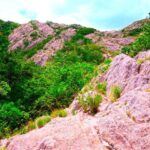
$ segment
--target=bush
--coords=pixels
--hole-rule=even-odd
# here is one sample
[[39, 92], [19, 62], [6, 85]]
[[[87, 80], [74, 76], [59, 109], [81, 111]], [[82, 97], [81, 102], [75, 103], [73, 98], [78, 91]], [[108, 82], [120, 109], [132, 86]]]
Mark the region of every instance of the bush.
[[29, 121], [26, 127], [28, 132], [29, 131], [30, 131], [36, 128], [36, 125], [34, 121]]
[[110, 99], [113, 103], [114, 102], [120, 97], [121, 93], [121, 88], [118, 86], [114, 86], [111, 88], [110, 95]]
[[67, 112], [63, 109], [57, 109], [53, 111], [50, 116], [52, 117], [50, 118], [62, 117], [66, 117], [67, 116]]
[[38, 26], [36, 25], [36, 21], [33, 20], [31, 21], [30, 22], [34, 30], [38, 30]]
[[11, 91], [11, 87], [9, 86], [7, 82], [3, 81], [1, 81], [0, 84], [0, 95], [3, 96], [7, 96], [7, 94]]
[[89, 62], [97, 64], [101, 64], [99, 63], [103, 61], [103, 57], [101, 51], [101, 47], [97, 46], [93, 44], [88, 44], [86, 45], [85, 45], [81, 47], [79, 47], [78, 52], [77, 51], [79, 57], [84, 61]]
[[143, 30], [142, 28], [138, 28], [131, 30], [128, 34], [128, 36], [135, 36], [141, 33]]
[[41, 128], [42, 127], [49, 122], [50, 122], [51, 118], [50, 116], [41, 116], [43, 117], [39, 117], [35, 120], [36, 126], [37, 128]]
[[99, 83], [97, 86], [98, 93], [99, 92], [103, 94], [106, 94], [106, 90], [107, 84], [106, 82], [101, 82], [103, 83]]
[[25, 38], [23, 42], [25, 47], [29, 46], [30, 42], [29, 44], [29, 41], [26, 39]]
[[85, 38], [85, 35], [95, 32], [96, 30], [92, 28], [82, 27], [80, 27], [77, 31], [76, 35], [73, 36], [71, 42], [77, 43], [80, 42], [82, 44], [92, 43], [90, 39]]
[[95, 29], [86, 27], [83, 27], [79, 28], [79, 29], [77, 33], [82, 35], [86, 35], [92, 33], [93, 33], [97, 30]]
[[93, 97], [94, 96], [89, 96], [85, 98], [83, 97], [79, 97], [79, 103], [84, 110], [85, 112], [89, 112], [93, 114], [95, 114], [96, 113], [100, 103], [102, 102], [102, 98], [101, 95], [96, 95]]
[[39, 35], [37, 31], [35, 31], [31, 33], [31, 38], [32, 36], [33, 40], [36, 40], [37, 39]]
[[9, 131], [9, 134], [11, 133], [10, 131], [12, 131], [12, 130], [17, 128], [23, 124], [24, 123], [29, 119], [29, 115], [26, 113], [22, 111], [15, 106], [13, 102], [9, 102], [11, 103], [6, 103], [0, 106], [0, 132], [4, 133], [3, 134], [3, 135], [7, 134], [7, 130], [6, 129], [10, 130]]
[[112, 61], [113, 60], [107, 59], [102, 63], [101, 64], [99, 68], [101, 73], [105, 73], [109, 68]]

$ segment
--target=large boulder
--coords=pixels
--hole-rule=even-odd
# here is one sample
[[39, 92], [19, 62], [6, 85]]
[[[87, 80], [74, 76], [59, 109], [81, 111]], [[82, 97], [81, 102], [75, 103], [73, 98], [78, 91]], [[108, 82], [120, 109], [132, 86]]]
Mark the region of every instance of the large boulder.
[[112, 149], [123, 150], [149, 150], [150, 144], [150, 94], [149, 92], [134, 90], [132, 91], [127, 93], [120, 98], [116, 103], [109, 105], [106, 110], [96, 115], [99, 121], [98, 122], [98, 129], [100, 137], [105, 141], [106, 141], [111, 145]]
[[43, 128], [32, 131], [27, 134], [15, 137], [10, 140], [10, 144], [8, 144], [7, 149], [10, 150], [61, 150], [100, 150], [100, 141], [96, 130], [95, 129], [96, 124], [97, 124], [95, 119], [91, 117], [82, 115], [81, 114], [73, 117], [69, 117], [61, 119], [61, 118], [53, 120], [53, 121], [44, 127]]
[[120, 86], [122, 90], [124, 89], [129, 79], [134, 76], [138, 74], [139, 66], [133, 58], [131, 58], [128, 56], [124, 54], [119, 54], [121, 55], [116, 56], [110, 68], [105, 77], [105, 79], [107, 82], [107, 87], [108, 91], [107, 89], [108, 93], [111, 87], [117, 85], [115, 86]]

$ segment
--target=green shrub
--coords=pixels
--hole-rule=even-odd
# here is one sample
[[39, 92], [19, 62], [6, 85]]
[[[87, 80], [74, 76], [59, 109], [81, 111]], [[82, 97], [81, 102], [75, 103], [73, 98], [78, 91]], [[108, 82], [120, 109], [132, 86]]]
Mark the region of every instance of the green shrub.
[[32, 36], [33, 40], [36, 40], [39, 36], [38, 32], [36, 31], [35, 31], [31, 33], [31, 38]]
[[81, 97], [77, 100], [79, 100], [79, 103], [84, 110], [85, 112], [89, 112], [93, 114], [95, 114], [96, 113], [100, 103], [102, 102], [102, 98], [101, 95], [96, 95], [93, 97], [94, 96], [89, 96], [85, 98], [83, 97]]
[[92, 28], [82, 27], [80, 27], [77, 31], [76, 35], [73, 36], [71, 42], [78, 43], [76, 42], [80, 42], [80, 44], [81, 44], [84, 45], [82, 44], [92, 43], [90, 39], [85, 38], [85, 35], [95, 32], [96, 30]]
[[73, 109], [72, 111], [72, 115], [75, 116], [77, 113], [77, 111]]
[[[49, 122], [50, 122], [51, 118], [50, 116], [41, 116], [43, 117], [39, 117], [35, 120], [36, 126], [37, 128], [41, 128], [42, 127]], [[34, 126], [33, 125], [33, 127], [34, 127]]]
[[102, 63], [101, 64], [99, 68], [101, 73], [105, 73], [109, 68], [112, 61], [111, 59], [107, 59]]
[[85, 45], [81, 47], [79, 47], [77, 52], [79, 57], [84, 61], [93, 63], [98, 64], [103, 61], [103, 57], [101, 51], [101, 47], [97, 46], [93, 44], [88, 44], [86, 45]]
[[38, 30], [38, 26], [36, 25], [36, 21], [33, 20], [29, 22], [31, 23], [34, 30]]
[[50, 116], [52, 117], [50, 118], [62, 117], [66, 117], [67, 115], [67, 114], [66, 110], [62, 109], [57, 109], [53, 111]]
[[4, 136], [5, 135], [8, 133], [10, 134], [13, 129], [17, 129], [19, 127], [29, 119], [29, 115], [26, 113], [22, 111], [15, 106], [13, 102], [9, 102], [11, 103], [6, 103], [1, 105], [0, 108], [0, 132], [2, 132]]
[[106, 82], [101, 82], [103, 83], [98, 83], [97, 88], [98, 92], [103, 93], [101, 94], [106, 94], [106, 90], [107, 84]]
[[93, 33], [97, 30], [95, 29], [86, 27], [82, 27], [78, 29], [80, 30], [77, 31], [78, 34], [85, 35], [92, 33]]
[[23, 42], [25, 47], [29, 46], [30, 43], [29, 43], [28, 39], [24, 39]]
[[26, 127], [28, 132], [29, 131], [30, 131], [36, 128], [36, 123], [33, 121], [29, 121]]
[[121, 88], [118, 86], [114, 86], [111, 88], [110, 95], [110, 99], [113, 103], [114, 102], [120, 97], [121, 93]]
[[7, 94], [11, 91], [11, 87], [9, 86], [7, 82], [3, 81], [1, 81], [0, 84], [0, 95], [3, 96], [7, 96]]
[[144, 30], [141, 28], [137, 28], [132, 30], [128, 33], [128, 36], [134, 36], [139, 34]]

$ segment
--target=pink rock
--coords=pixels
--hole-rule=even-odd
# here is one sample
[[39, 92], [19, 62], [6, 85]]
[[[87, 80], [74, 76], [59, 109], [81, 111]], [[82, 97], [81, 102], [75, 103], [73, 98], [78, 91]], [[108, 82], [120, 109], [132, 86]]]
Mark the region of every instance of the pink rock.
[[95, 129], [96, 121], [90, 117], [86, 116], [78, 115], [77, 116], [64, 118], [62, 119], [59, 118], [54, 120], [49, 124], [44, 127], [43, 128], [32, 131], [27, 134], [19, 136], [12, 138], [10, 143], [7, 148], [9, 150], [30, 150], [28, 149], [37, 150], [94, 150], [99, 150], [100, 148], [100, 142], [99, 138]]
[[112, 149], [123, 150], [149, 150], [150, 144], [150, 97], [150, 93], [142, 91], [132, 90], [134, 91], [129, 92], [124, 95], [115, 103], [110, 105], [104, 115], [104, 112], [101, 112], [95, 116], [99, 119], [98, 123], [99, 127], [98, 128], [100, 137], [105, 141], [107, 141], [112, 147]]
[[54, 33], [54, 32], [53, 28], [52, 28], [45, 23], [43, 23], [37, 22], [36, 24], [39, 30], [44, 37], [48, 37], [48, 35], [53, 35]]
[[143, 75], [139, 74], [135, 76], [134, 76], [129, 79], [128, 80], [126, 85], [123, 91], [123, 93], [125, 93], [134, 89], [138, 87], [142, 87], [147, 84], [150, 84], [150, 75]]
[[[36, 27], [36, 29], [34, 29], [35, 27], [34, 28], [31, 22], [26, 24], [21, 25], [20, 27], [16, 29], [10, 34], [9, 39], [10, 43], [9, 47], [9, 51], [12, 51], [16, 49], [17, 48], [26, 48], [24, 42], [22, 42], [20, 45], [20, 41], [24, 41], [28, 41], [29, 45], [28, 44], [27, 48], [31, 48], [35, 45], [40, 42], [44, 39], [48, 37], [50, 35], [54, 35], [54, 31], [51, 27], [44, 23], [41, 23], [37, 21], [35, 21], [33, 22]], [[33, 40], [31, 36], [32, 33], [35, 32], [35, 31], [39, 33], [38, 37], [36, 38], [38, 39]]]
[[91, 40], [92, 40], [93, 43], [96, 43], [100, 41], [101, 39], [100, 32], [99, 35], [96, 33], [92, 33], [85, 36], [85, 37]]
[[119, 50], [124, 46], [125, 46], [129, 45], [135, 41], [133, 38], [110, 38], [112, 39], [108, 38], [103, 38], [102, 41], [102, 45], [108, 49], [109, 50], [114, 51]]
[[109, 94], [109, 90], [112, 86], [117, 85], [121, 87], [122, 89], [122, 91], [125, 87], [129, 79], [134, 76], [138, 74], [138, 70], [139, 66], [134, 59], [129, 57], [129, 56], [122, 54], [118, 55], [120, 56], [115, 57], [114, 61], [113, 61], [111, 66], [105, 77], [105, 78], [107, 82], [107, 86], [108, 92]]
[[118, 31], [115, 30], [111, 31], [105, 31], [103, 32], [104, 36], [104, 37], [109, 38], [107, 37], [111, 38], [122, 37], [123, 35], [121, 31]]
[[67, 41], [71, 39], [71, 37], [75, 35], [76, 34], [76, 30], [72, 28], [70, 28], [62, 32], [60, 36], [62, 40], [63, 39], [65, 41]]
[[140, 69], [141, 70], [139, 70], [141, 75], [150, 75], [150, 61], [145, 61], [145, 62], [141, 64]]
[[[94, 116], [90, 116], [79, 111], [75, 116], [70, 115], [65, 118], [57, 118], [53, 120], [41, 129], [37, 129], [23, 135], [19, 135], [7, 140], [0, 141], [0, 146], [6, 146], [8, 150], [31, 150], [29, 149], [38, 150], [149, 150], [150, 146], [150, 76], [144, 71], [147, 65], [145, 67], [141, 67], [142, 65], [137, 64], [135, 59], [125, 55], [121, 54], [114, 59], [110, 68], [105, 76], [108, 85], [108, 89], [113, 85], [117, 85], [121, 86], [123, 90], [120, 98], [116, 102], [112, 103], [109, 101], [109, 97], [99, 105], [99, 112]], [[79, 109], [79, 104], [76, 99], [68, 109]], [[92, 95], [95, 93], [90, 90], [87, 92]], [[43, 51], [39, 51], [39, 55], [43, 55]]]
[[43, 66], [45, 65], [49, 58], [50, 58], [55, 55], [57, 51], [62, 49], [64, 45], [64, 42], [70, 40], [72, 36], [74, 36], [76, 33], [75, 29], [70, 28], [66, 30], [61, 33], [59, 38], [57, 39], [54, 38], [44, 46], [43, 50], [34, 55], [31, 59], [37, 64]]
[[148, 51], [138, 52], [140, 53], [136, 55], [138, 56], [135, 56], [135, 59], [138, 60], [148, 58], [150, 58], [150, 50], [146, 50]]

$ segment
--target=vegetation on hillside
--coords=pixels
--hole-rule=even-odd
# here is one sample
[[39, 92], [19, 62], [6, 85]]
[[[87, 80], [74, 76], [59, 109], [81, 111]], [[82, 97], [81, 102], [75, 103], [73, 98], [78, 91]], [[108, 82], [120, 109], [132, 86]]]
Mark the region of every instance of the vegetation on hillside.
[[[12, 30], [20, 25], [12, 22], [5, 22], [0, 20], [0, 90], [0, 138], [17, 132], [21, 128], [23, 129], [18, 133], [23, 133], [31, 130], [37, 127], [41, 127], [53, 118], [58, 116], [60, 117], [64, 117], [68, 114], [63, 109], [69, 106], [73, 99], [79, 92], [93, 77], [98, 68], [101, 74], [106, 72], [110, 65], [112, 59], [104, 60], [101, 49], [101, 47], [97, 46], [84, 36], [86, 35], [95, 32], [95, 29], [78, 26], [76, 35], [73, 36], [71, 40], [65, 43], [63, 49], [57, 52], [53, 58], [47, 62], [46, 66], [41, 67], [33, 63], [30, 58], [39, 50], [43, 48], [46, 43], [50, 41], [53, 37], [49, 37], [38, 44], [31, 49], [25, 50], [21, 49], [10, 53], [8, 49], [9, 44], [8, 37]], [[106, 93], [106, 83], [104, 82], [96, 85], [95, 90], [98, 93], [94, 96], [89, 96], [84, 99], [83, 97], [79, 100], [80, 104], [86, 112], [96, 113], [99, 105], [102, 101], [103, 97]], [[142, 30], [143, 32], [138, 38], [135, 43], [123, 48], [122, 52], [134, 57], [139, 52], [150, 48], [150, 25], [146, 25]], [[110, 98], [114, 103], [120, 96], [122, 90], [116, 86], [111, 89]], [[141, 31], [133, 31], [132, 36], [141, 33]], [[37, 38], [37, 33], [33, 33], [33, 38]], [[59, 36], [62, 30], [61, 28], [56, 36]], [[27, 41], [25, 45], [28, 45]]]
[[[6, 22], [0, 21], [0, 84], [0, 101], [1, 99], [0, 108], [0, 136], [2, 137], [7, 136], [22, 127], [26, 122], [31, 121], [40, 116], [44, 115], [48, 115], [54, 110], [58, 109], [62, 109], [66, 107], [70, 104], [72, 100], [85, 84], [90, 81], [94, 74], [95, 67], [103, 61], [103, 57], [101, 52], [101, 48], [93, 44], [90, 40], [85, 38], [84, 35], [94, 32], [96, 30], [89, 28], [79, 28], [76, 35], [70, 41], [65, 43], [64, 48], [60, 51], [58, 51], [54, 58], [49, 61], [45, 67], [41, 67], [34, 64], [29, 58], [31, 57], [47, 43], [53, 37], [49, 37], [29, 50], [21, 50], [21, 49], [11, 53], [8, 52], [8, 36], [12, 31], [12, 30], [19, 25], [11, 22]], [[43, 126], [43, 120], [38, 121], [39, 126]], [[64, 111], [60, 111], [58, 115], [63, 113], [64, 116]], [[33, 34], [33, 38], [36, 38], [37, 34]], [[33, 124], [31, 124], [31, 128], [35, 128]]]

